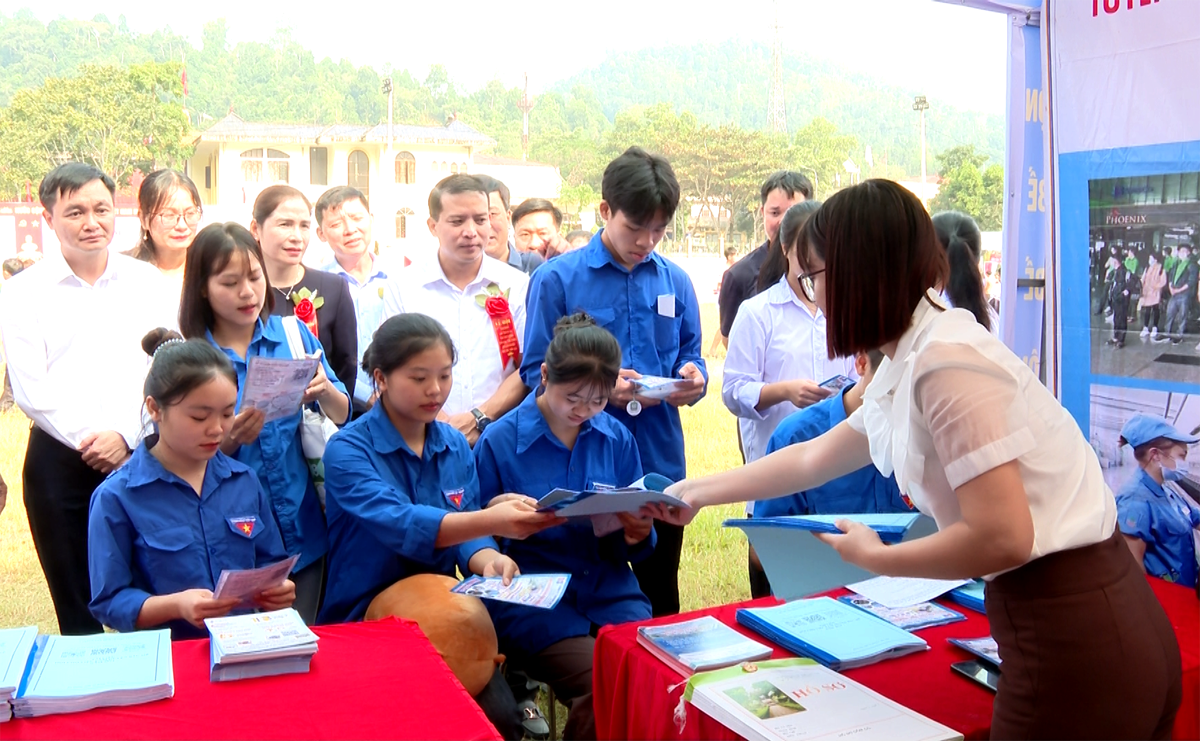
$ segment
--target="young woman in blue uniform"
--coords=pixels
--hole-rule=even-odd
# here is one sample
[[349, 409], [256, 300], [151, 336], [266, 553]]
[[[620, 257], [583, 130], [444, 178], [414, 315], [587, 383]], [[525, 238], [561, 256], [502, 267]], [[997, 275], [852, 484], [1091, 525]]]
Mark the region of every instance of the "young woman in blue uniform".
[[[486, 510], [480, 510], [479, 485], [469, 444], [461, 433], [436, 418], [450, 392], [455, 354], [448, 332], [435, 320], [422, 314], [408, 313], [391, 317], [377, 330], [362, 363], [376, 386], [377, 404], [330, 439], [324, 458], [330, 545], [329, 586], [320, 615], [322, 624], [362, 619], [371, 601], [383, 590], [405, 577], [426, 572], [454, 576], [456, 567], [463, 573], [510, 578], [518, 573], [516, 562], [499, 552], [493, 535], [521, 539], [563, 521], [553, 515], [539, 513], [526, 502], [514, 500]], [[475, 699], [505, 737], [521, 738], [521, 726], [513, 696], [498, 671], [491, 682]]]
[[[134, 451], [129, 461], [96, 489], [91, 500], [89, 516], [89, 566], [92, 588], [91, 613], [104, 624], [123, 632], [169, 625], [174, 639], [206, 636], [202, 620], [230, 613], [238, 600], [215, 600], [212, 591], [222, 570], [258, 568], [283, 559], [286, 555], [269, 503], [253, 471], [218, 450], [233, 421], [237, 395], [236, 374], [225, 356], [205, 341], [184, 341], [176, 334], [160, 328], [146, 335], [142, 347], [155, 358], [145, 380], [146, 408], [156, 428]], [[257, 604], [264, 609], [280, 609], [292, 605], [296, 589], [291, 580], [257, 595]]]
[[[625, 487], [643, 476], [641, 460], [633, 433], [604, 411], [621, 369], [621, 349], [615, 337], [582, 313], [559, 319], [540, 370], [541, 387], [507, 415], [488, 426], [474, 448], [482, 498], [489, 508], [543, 496], [556, 488], [584, 490]], [[547, 682], [570, 711], [564, 733], [566, 739], [596, 738], [592, 702], [592, 660], [595, 631], [603, 625], [651, 618], [651, 607], [629, 565], [650, 555], [655, 543], [651, 520], [621, 513], [609, 533], [598, 537], [590, 521], [568, 524], [501, 546], [525, 573], [571, 572], [565, 596], [553, 610], [534, 609], [488, 601], [503, 652], [532, 678]]]
[[1139, 467], [1116, 496], [1118, 526], [1136, 560], [1148, 574], [1190, 587], [1196, 587], [1198, 579], [1197, 544], [1200, 540], [1200, 509], [1175, 484], [1188, 474], [1187, 447], [1200, 441], [1200, 437], [1184, 434], [1160, 418], [1139, 414], [1130, 419], [1121, 430], [1121, 442], [1131, 446]]
[[[180, 330], [188, 339], [205, 339], [224, 352], [236, 371], [239, 390], [239, 407], [249, 361], [253, 357], [291, 359], [283, 318], [270, 315], [273, 300], [260, 248], [248, 230], [233, 222], [207, 226], [197, 236], [188, 254], [180, 311]], [[325, 520], [300, 442], [301, 410], [265, 424], [263, 412], [246, 408], [237, 414], [221, 445], [221, 451], [253, 469], [268, 497], [288, 554], [300, 554], [292, 579], [296, 584], [296, 610], [311, 624], [317, 615], [324, 580], [327, 539]], [[334, 423], [343, 424], [348, 418], [351, 400], [324, 355], [302, 401], [316, 406]], [[320, 342], [302, 324], [298, 328], [306, 355], [320, 352]]]

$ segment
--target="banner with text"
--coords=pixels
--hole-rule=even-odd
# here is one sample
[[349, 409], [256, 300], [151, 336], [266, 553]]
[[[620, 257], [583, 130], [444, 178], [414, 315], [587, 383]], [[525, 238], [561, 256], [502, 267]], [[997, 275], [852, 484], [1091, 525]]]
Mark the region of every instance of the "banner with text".
[[1200, 98], [1194, 94], [1195, 74], [1200, 68], [1200, 3], [1187, 0], [1048, 0], [1042, 17], [1048, 54], [1047, 74], [1052, 153], [1051, 214], [1054, 226], [1049, 268], [1059, 363], [1053, 383], [1063, 403], [1088, 434], [1114, 491], [1138, 470], [1131, 450], [1118, 444], [1121, 427], [1136, 413], [1154, 414], [1188, 434], [1200, 425], [1200, 294], [1196, 250], [1200, 237]]

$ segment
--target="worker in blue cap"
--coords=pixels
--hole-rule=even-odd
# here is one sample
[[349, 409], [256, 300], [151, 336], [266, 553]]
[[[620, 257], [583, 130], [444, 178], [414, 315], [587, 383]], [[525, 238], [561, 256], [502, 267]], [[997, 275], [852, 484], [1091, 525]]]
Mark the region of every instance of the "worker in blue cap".
[[1148, 574], [1195, 588], [1200, 570], [1197, 555], [1200, 550], [1200, 507], [1174, 483], [1188, 476], [1188, 446], [1200, 441], [1200, 437], [1184, 434], [1160, 418], [1139, 414], [1130, 419], [1121, 430], [1121, 443], [1131, 445], [1139, 468], [1122, 488], [1116, 498], [1119, 527], [1134, 556]]

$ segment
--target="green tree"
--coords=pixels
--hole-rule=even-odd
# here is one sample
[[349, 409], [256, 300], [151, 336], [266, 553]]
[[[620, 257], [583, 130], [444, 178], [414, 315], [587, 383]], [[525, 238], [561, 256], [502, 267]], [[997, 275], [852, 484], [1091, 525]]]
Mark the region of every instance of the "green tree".
[[127, 183], [135, 169], [148, 170], [164, 166], [177, 166], [190, 154], [191, 146], [184, 141], [190, 126], [179, 99], [182, 92], [179, 65], [148, 63], [125, 68], [85, 65], [77, 78], [48, 78], [41, 87], [16, 92], [9, 106], [0, 112], [0, 193], [20, 193], [27, 181], [36, 182], [60, 161], [75, 160], [93, 164], [122, 183]]
[[788, 166], [809, 175], [816, 175], [814, 182], [814, 197], [825, 198], [837, 189], [837, 185], [844, 170], [844, 162], [859, 151], [859, 142], [854, 136], [840, 132], [834, 124], [825, 118], [817, 117], [797, 132], [786, 155]]
[[959, 145], [951, 148], [935, 156], [939, 164], [938, 173], [944, 177], [950, 173], [956, 171], [966, 163], [978, 170], [988, 159], [987, 155], [977, 153], [973, 144], [971, 145]]
[[998, 231], [1002, 226], [1004, 194], [1004, 168], [995, 164], [981, 170], [988, 157], [976, 152], [973, 145], [959, 145], [936, 156], [943, 182], [937, 196], [928, 204], [932, 213], [948, 210], [960, 211], [974, 218], [982, 231]]

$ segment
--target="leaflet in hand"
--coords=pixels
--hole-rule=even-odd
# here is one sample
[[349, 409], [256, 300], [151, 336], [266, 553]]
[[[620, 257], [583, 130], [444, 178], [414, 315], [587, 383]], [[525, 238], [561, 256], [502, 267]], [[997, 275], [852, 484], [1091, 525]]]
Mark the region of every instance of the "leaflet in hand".
[[932, 602], [897, 608], [889, 607], [859, 595], [838, 596], [838, 600], [874, 615], [904, 630], [911, 631], [966, 620], [965, 615]]
[[998, 647], [991, 635], [979, 638], [969, 639], [961, 639], [951, 638], [947, 641], [997, 666], [1001, 665], [1001, 659], [998, 653]]
[[690, 379], [673, 378], [657, 376], [643, 376], [638, 379], [629, 379], [636, 387], [635, 394], [644, 398], [662, 400], [677, 392], [693, 390], [695, 386], [694, 381]]
[[[555, 489], [538, 501], [538, 511], [555, 513], [561, 517], [577, 517], [619, 513], [623, 512], [636, 513], [646, 504], [659, 503], [669, 506], [684, 508], [691, 508], [681, 500], [651, 488], [642, 488], [646, 485], [636, 481], [632, 486], [617, 489], [577, 491], [565, 489]], [[649, 480], [652, 475], [663, 481], [668, 481], [663, 477], [650, 473], [643, 481]]]
[[806, 659], [784, 659], [755, 663], [751, 672], [739, 666], [693, 675], [687, 684], [683, 698], [739, 736], [752, 741], [814, 741], [820, 739], [855, 739], [859, 741], [948, 741], [962, 738], [961, 734], [890, 700], [846, 677]]
[[819, 515], [798, 515], [726, 521], [725, 525], [746, 528], [784, 527], [822, 533], [841, 534], [835, 523], [839, 520], [850, 520], [864, 524], [874, 529], [883, 541], [887, 543], [900, 542], [909, 529], [920, 516], [916, 513], [869, 513], [863, 514]]
[[850, 386], [855, 384], [854, 380], [844, 375], [837, 375], [820, 383], [818, 387], [826, 389], [834, 393], [839, 392]]
[[873, 578], [846, 585], [846, 588], [884, 606], [894, 608], [908, 607], [925, 603], [972, 581], [968, 579], [947, 580], [905, 577], [878, 576]]
[[263, 591], [282, 585], [292, 571], [299, 557], [298, 553], [278, 563], [254, 569], [240, 570], [223, 570], [220, 575], [213, 595], [214, 599], [237, 598], [241, 600], [237, 608], [254, 607], [253, 598]]
[[828, 597], [798, 600], [774, 607], [744, 608], [737, 611], [737, 621], [796, 654], [811, 657], [834, 669], [852, 668], [891, 658], [930, 649], [926, 641], [875, 616]]
[[684, 676], [689, 676], [698, 671], [708, 671], [747, 661], [754, 661], [769, 657], [774, 652], [772, 648], [747, 637], [709, 615], [690, 620], [662, 625], [638, 627], [637, 642], [658, 658]]
[[501, 577], [471, 576], [452, 588], [452, 592], [486, 599], [544, 609], [553, 609], [563, 597], [570, 579], [570, 574], [535, 574], [514, 576], [509, 585], [504, 585]]
[[241, 409], [257, 408], [264, 412], [266, 423], [297, 413], [300, 408], [305, 391], [315, 375], [320, 358], [292, 359], [251, 356], [243, 386]]
[[38, 636], [14, 703], [13, 714], [20, 718], [81, 711], [103, 706], [130, 705], [172, 697], [174, 692], [170, 631], [165, 629], [118, 633], [105, 633], [83, 636]]

